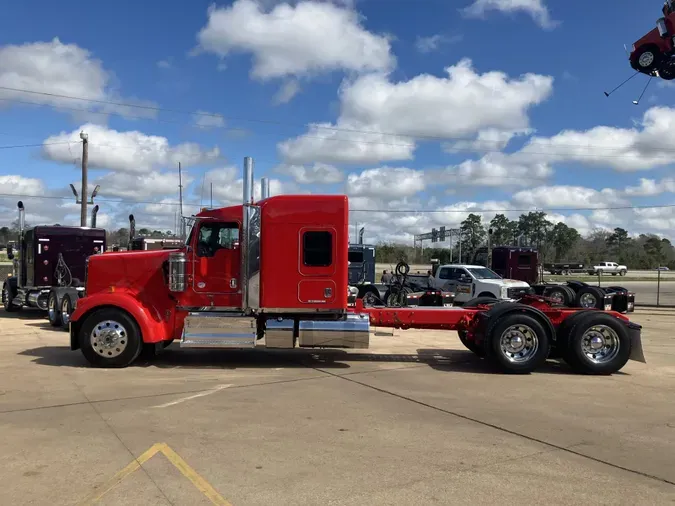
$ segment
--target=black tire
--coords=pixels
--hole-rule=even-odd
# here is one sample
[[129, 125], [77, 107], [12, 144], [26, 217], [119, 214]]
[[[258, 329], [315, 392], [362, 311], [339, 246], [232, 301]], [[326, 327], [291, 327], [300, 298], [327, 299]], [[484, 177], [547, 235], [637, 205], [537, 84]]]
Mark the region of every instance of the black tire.
[[10, 312], [15, 312], [20, 310], [21, 306], [17, 305], [12, 302], [16, 294], [16, 290], [11, 283], [7, 281], [3, 285], [2, 298], [5, 311]]
[[[663, 59], [663, 56], [656, 46], [650, 46], [646, 46], [636, 49], [636, 53], [634, 57], [637, 69], [641, 72], [649, 74], [655, 70], [660, 66]], [[643, 58], [643, 62], [639, 61]]]
[[[119, 368], [126, 367], [135, 361], [142, 351], [142, 339], [137, 323], [124, 311], [114, 308], [102, 308], [89, 315], [81, 324], [78, 336], [80, 347], [84, 356], [93, 366], [100, 367]], [[100, 332], [107, 330], [113, 332], [112, 338], [116, 340], [106, 346], [103, 341], [107, 335]], [[90, 337], [95, 330], [97, 330], [97, 337], [101, 340], [97, 346], [98, 351], [94, 350]], [[119, 345], [119, 348], [114, 348], [114, 345]]]
[[[631, 351], [631, 341], [626, 326], [616, 318], [608, 314], [594, 311], [588, 311], [574, 319], [566, 334], [566, 344], [563, 356], [564, 360], [577, 372], [584, 374], [607, 375], [618, 371], [628, 362]], [[591, 337], [586, 332], [595, 327], [600, 327], [592, 337], [604, 339], [605, 347], [598, 350], [607, 355], [601, 358], [600, 353], [593, 354], [588, 341]], [[607, 333], [607, 329], [614, 331]], [[604, 335], [600, 330], [606, 331]]]
[[69, 329], [70, 317], [75, 309], [76, 303], [73, 298], [72, 294], [67, 293], [62, 296], [60, 304], [60, 314], [61, 326], [64, 331], [68, 331]]
[[599, 287], [591, 286], [584, 286], [577, 293], [574, 300], [574, 306], [587, 309], [595, 308], [598, 309], [604, 309], [604, 301], [605, 291]]
[[[535, 318], [527, 314], [512, 312], [500, 317], [494, 324], [489, 326], [486, 336], [486, 358], [504, 373], [527, 374], [532, 372], [545, 363], [550, 351], [550, 338], [544, 326]], [[501, 345], [501, 339], [510, 329], [521, 334], [520, 338], [531, 346], [529, 355], [518, 356], [518, 353], [508, 353], [508, 349], [503, 349]]]
[[458, 333], [459, 338], [462, 343], [468, 350], [472, 352], [476, 355], [482, 358], [485, 357], [485, 349], [473, 341], [468, 340], [467, 331], [461, 330]]
[[48, 320], [51, 326], [55, 327], [59, 327], [62, 325], [60, 305], [61, 301], [59, 297], [59, 293], [55, 290], [50, 290], [48, 298], [47, 306], [48, 310], [47, 312]]
[[550, 298], [555, 300], [561, 305], [566, 307], [570, 307], [573, 303], [575, 298], [575, 293], [570, 287], [563, 285], [548, 286], [544, 291], [544, 297]]
[[627, 272], [626, 270], [621, 270], [620, 272], [619, 270], [619, 275], [623, 277], [624, 276], [628, 273]]

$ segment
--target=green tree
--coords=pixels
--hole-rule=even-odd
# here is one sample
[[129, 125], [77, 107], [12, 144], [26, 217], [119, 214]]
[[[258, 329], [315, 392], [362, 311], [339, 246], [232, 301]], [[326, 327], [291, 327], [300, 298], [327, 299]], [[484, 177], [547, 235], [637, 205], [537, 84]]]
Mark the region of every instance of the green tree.
[[472, 258], [475, 252], [486, 239], [486, 231], [482, 224], [481, 216], [476, 214], [471, 213], [460, 225], [460, 229], [462, 246], [462, 256], [465, 258]]
[[[553, 228], [551, 232], [552, 242], [555, 249], [555, 261], [562, 261], [569, 253], [581, 237], [577, 230], [559, 221]], [[573, 260], [569, 258], [565, 258], [568, 260]]]
[[525, 215], [520, 215], [518, 223], [518, 232], [525, 237], [529, 245], [541, 249], [549, 233], [553, 229], [553, 224], [546, 219], [546, 213], [539, 211], [537, 212], [530, 212]]
[[512, 244], [514, 241], [514, 235], [516, 235], [517, 227], [517, 223], [510, 220], [503, 214], [498, 214], [490, 221], [490, 228], [492, 228], [493, 232], [491, 241], [493, 246], [500, 246]]

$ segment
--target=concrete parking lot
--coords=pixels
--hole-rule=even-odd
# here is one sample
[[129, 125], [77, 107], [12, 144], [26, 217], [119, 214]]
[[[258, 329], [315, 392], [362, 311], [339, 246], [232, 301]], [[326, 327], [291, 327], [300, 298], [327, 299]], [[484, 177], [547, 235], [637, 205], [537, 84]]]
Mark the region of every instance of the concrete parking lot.
[[8, 315], [0, 310], [0, 483], [0, 504], [107, 504], [182, 505], [215, 504], [241, 506], [280, 504], [308, 505], [451, 504], [667, 504], [675, 502], [675, 348], [675, 312], [653, 309], [637, 311], [633, 319], [642, 324], [647, 365], [633, 362], [611, 378], [574, 375], [563, 365], [552, 362], [539, 373], [526, 376], [492, 375], [480, 360], [462, 348], [453, 332], [403, 331], [373, 337], [368, 352], [220, 352], [180, 349], [176, 343], [153, 361], [118, 370], [90, 369], [80, 353], [69, 351], [67, 334], [50, 328], [37, 314]]

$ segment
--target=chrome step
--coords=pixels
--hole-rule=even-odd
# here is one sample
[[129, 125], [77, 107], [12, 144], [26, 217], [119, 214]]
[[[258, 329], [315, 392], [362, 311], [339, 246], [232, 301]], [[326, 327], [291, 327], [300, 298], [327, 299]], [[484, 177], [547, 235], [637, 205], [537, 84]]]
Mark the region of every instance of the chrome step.
[[256, 322], [253, 318], [238, 314], [231, 314], [208, 312], [190, 312], [185, 319], [180, 346], [187, 348], [232, 348], [230, 349], [254, 348], [256, 344]]

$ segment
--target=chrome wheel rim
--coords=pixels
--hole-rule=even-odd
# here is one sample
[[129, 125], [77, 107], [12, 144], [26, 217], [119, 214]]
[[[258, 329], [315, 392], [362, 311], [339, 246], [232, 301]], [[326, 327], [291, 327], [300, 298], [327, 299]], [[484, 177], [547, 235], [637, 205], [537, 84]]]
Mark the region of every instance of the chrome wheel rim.
[[371, 292], [367, 292], [363, 298], [364, 305], [371, 306], [375, 305], [375, 295]]
[[603, 325], [596, 325], [586, 330], [582, 337], [581, 342], [582, 351], [587, 358], [592, 362], [596, 364], [604, 364], [614, 359], [618, 354], [620, 350], [620, 341], [617, 333], [610, 327]]
[[593, 294], [589, 293], [585, 293], [581, 295], [580, 299], [580, 303], [581, 307], [586, 308], [592, 308], [596, 307], [597, 301], [596, 297]]
[[64, 298], [62, 302], [61, 311], [61, 313], [62, 321], [64, 325], [68, 325], [69, 323], [70, 309], [68, 306], [68, 300], [70, 299]]
[[4, 304], [9, 305], [10, 301], [10, 297], [8, 288], [5, 286], [3, 289], [3, 294]]
[[647, 67], [651, 65], [654, 61], [654, 54], [651, 52], [645, 52], [640, 56], [638, 61], [640, 66], [643, 67]]
[[528, 326], [519, 324], [508, 327], [502, 334], [500, 338], [500, 349], [502, 354], [512, 363], [521, 363], [529, 361], [537, 352], [539, 348], [539, 340], [535, 331]]
[[51, 296], [50, 295], [48, 302], [48, 316], [50, 321], [55, 321], [56, 317], [56, 302], [55, 297]]
[[105, 320], [97, 324], [92, 331], [90, 335], [90, 343], [95, 352], [101, 356], [107, 358], [114, 358], [123, 353], [127, 346], [128, 342], [128, 335], [126, 329], [121, 323], [111, 320]]
[[560, 304], [563, 304], [564, 300], [563, 294], [560, 292], [553, 292], [553, 293], [549, 295], [549, 298], [555, 301]]

